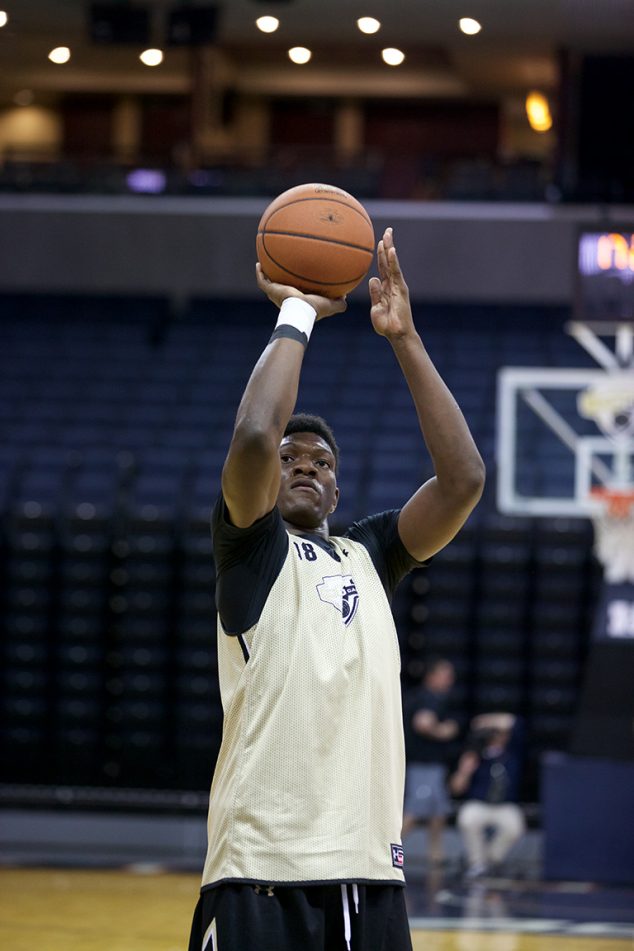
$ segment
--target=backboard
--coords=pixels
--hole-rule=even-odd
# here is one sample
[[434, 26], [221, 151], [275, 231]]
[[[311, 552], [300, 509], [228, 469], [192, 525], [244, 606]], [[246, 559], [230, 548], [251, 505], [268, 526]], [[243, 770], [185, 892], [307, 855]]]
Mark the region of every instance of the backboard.
[[596, 368], [505, 367], [498, 374], [497, 422], [498, 506], [501, 512], [515, 515], [592, 517], [600, 514], [607, 504], [601, 491], [628, 493], [634, 489], [634, 324], [601, 322], [595, 324], [575, 321], [565, 328], [600, 365]]

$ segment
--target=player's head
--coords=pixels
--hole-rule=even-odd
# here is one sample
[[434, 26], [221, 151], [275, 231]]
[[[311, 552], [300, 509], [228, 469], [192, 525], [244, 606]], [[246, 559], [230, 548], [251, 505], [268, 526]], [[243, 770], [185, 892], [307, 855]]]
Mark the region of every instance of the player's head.
[[290, 419], [280, 444], [281, 480], [277, 504], [284, 520], [306, 531], [317, 530], [335, 509], [339, 495], [336, 476], [339, 453], [334, 435], [328, 424], [320, 417], [307, 414], [297, 414]]
[[426, 664], [423, 679], [424, 685], [429, 689], [438, 693], [446, 693], [453, 687], [455, 680], [455, 669], [452, 663], [447, 659], [440, 657], [431, 657]]
[[284, 438], [299, 432], [309, 432], [314, 433], [319, 436], [328, 444], [335, 459], [335, 473], [338, 469], [339, 463], [339, 449], [332, 429], [326, 421], [320, 416], [304, 413], [299, 413], [291, 416], [284, 431]]
[[489, 755], [502, 752], [509, 743], [511, 736], [511, 730], [496, 727], [488, 729], [475, 730], [470, 739], [470, 743], [475, 746], [481, 752], [487, 751]]

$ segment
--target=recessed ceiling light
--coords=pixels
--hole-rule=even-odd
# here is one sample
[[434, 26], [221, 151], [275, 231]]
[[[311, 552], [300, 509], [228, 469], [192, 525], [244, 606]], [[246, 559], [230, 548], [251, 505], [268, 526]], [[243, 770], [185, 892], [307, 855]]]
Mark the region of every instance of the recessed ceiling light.
[[154, 67], [160, 65], [162, 62], [164, 57], [162, 49], [150, 48], [143, 51], [139, 56], [139, 58], [143, 64], [149, 67]]
[[475, 19], [468, 17], [464, 17], [459, 19], [459, 27], [462, 32], [467, 35], [474, 35], [480, 32], [482, 28], [481, 24]]
[[273, 33], [279, 28], [279, 19], [273, 16], [262, 16], [257, 18], [255, 22], [258, 29], [265, 33]]
[[56, 47], [49, 52], [48, 57], [50, 61], [56, 64], [65, 64], [70, 60], [71, 52], [68, 47], [63, 46], [61, 47]]
[[288, 55], [292, 62], [302, 65], [308, 63], [312, 56], [312, 51], [304, 47], [294, 47], [288, 50]]
[[0, 28], [5, 26], [7, 24], [8, 20], [8, 16], [6, 12], [2, 10], [0, 10]]
[[362, 17], [356, 20], [359, 31], [368, 34], [373, 34], [379, 31], [381, 24], [376, 18], [370, 17]]
[[405, 58], [405, 54], [400, 50], [396, 48], [386, 48], [382, 50], [382, 58], [387, 65], [393, 66], [397, 66], [402, 64]]

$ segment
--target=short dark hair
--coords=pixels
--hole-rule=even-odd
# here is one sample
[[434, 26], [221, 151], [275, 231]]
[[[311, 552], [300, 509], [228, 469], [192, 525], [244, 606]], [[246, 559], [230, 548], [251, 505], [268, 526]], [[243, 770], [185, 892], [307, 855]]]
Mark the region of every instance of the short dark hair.
[[321, 437], [329, 446], [335, 458], [335, 468], [337, 471], [339, 464], [339, 449], [333, 431], [327, 422], [320, 416], [304, 413], [299, 413], [291, 416], [288, 422], [283, 435], [286, 437], [297, 433], [308, 432], [313, 433]]

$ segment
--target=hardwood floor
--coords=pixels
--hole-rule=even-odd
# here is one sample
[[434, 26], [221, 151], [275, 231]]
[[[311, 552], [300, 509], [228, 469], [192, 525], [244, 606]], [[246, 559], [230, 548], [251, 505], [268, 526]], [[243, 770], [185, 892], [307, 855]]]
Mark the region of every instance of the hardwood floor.
[[[186, 951], [191, 917], [198, 897], [199, 875], [164, 873], [149, 870], [146, 874], [123, 870], [75, 870], [0, 868], [0, 948], [4, 951], [102, 951]], [[510, 931], [451, 930], [450, 921], [446, 930], [413, 930], [413, 951], [634, 951], [634, 940], [627, 938], [514, 933]]]

